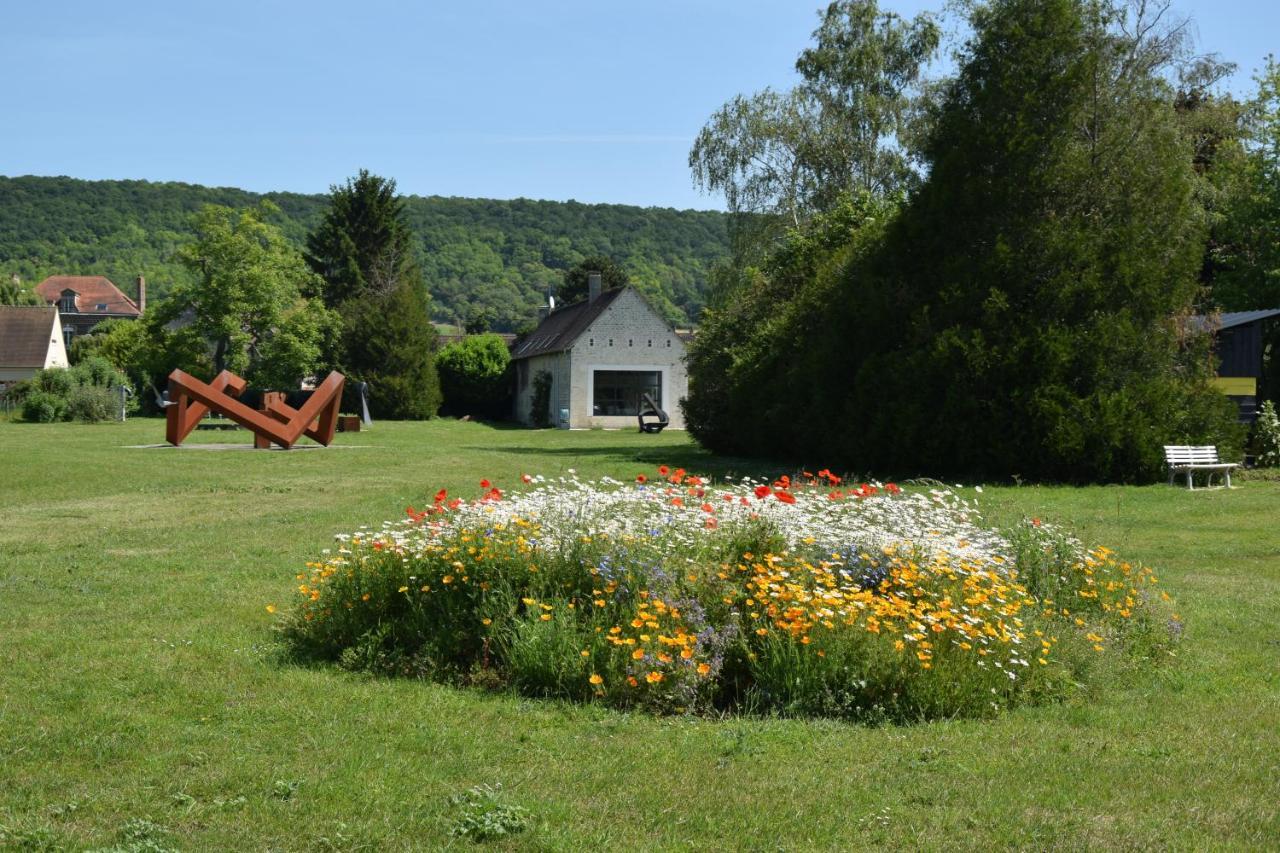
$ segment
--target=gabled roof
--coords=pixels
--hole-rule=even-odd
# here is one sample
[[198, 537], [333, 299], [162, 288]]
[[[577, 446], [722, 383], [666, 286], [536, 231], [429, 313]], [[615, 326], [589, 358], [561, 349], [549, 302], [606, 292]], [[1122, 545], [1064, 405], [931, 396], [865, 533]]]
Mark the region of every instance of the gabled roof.
[[[137, 304], [123, 293], [106, 276], [49, 276], [35, 288], [36, 293], [48, 303], [58, 303], [64, 290], [72, 290], [77, 294], [76, 301], [77, 310], [82, 313], [122, 314], [136, 316], [140, 314]], [[98, 305], [105, 305], [105, 309], [99, 309]]]
[[1220, 315], [1220, 329], [1227, 329], [1236, 326], [1245, 325], [1260, 320], [1280, 316], [1280, 309], [1270, 309], [1241, 312], [1224, 313]]
[[0, 306], [0, 366], [8, 368], [44, 368], [55, 334], [54, 329], [58, 314], [55, 307], [27, 306]]
[[626, 288], [604, 290], [594, 302], [584, 300], [553, 311], [528, 335], [517, 341], [512, 351], [513, 360], [562, 351], [572, 346], [574, 342]]

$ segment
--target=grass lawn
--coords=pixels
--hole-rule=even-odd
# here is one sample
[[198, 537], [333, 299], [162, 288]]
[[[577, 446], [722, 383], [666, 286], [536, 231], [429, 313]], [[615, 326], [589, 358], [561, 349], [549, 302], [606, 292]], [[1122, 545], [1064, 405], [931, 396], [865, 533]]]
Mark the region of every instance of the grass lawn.
[[[512, 487], [521, 472], [632, 475], [666, 462], [709, 473], [762, 471], [758, 465], [704, 455], [678, 433], [521, 431], [465, 423], [389, 424], [338, 439], [335, 449], [277, 452], [130, 449], [163, 440], [163, 422], [140, 420], [119, 426], [0, 424], [0, 847], [103, 848], [142, 838], [185, 850], [433, 849], [450, 844], [451, 796], [476, 784], [502, 784], [506, 801], [530, 810], [532, 826], [498, 846], [537, 849], [805, 850], [887, 846], [917, 848], [1274, 847], [1280, 837], [1280, 482], [1247, 482], [1233, 492], [1188, 492], [1181, 487], [987, 488], [981, 499], [991, 515], [1035, 515], [1072, 525], [1086, 537], [1157, 567], [1188, 626], [1177, 662], [1063, 704], [1013, 711], [996, 719], [871, 728], [804, 720], [659, 718], [282, 664], [264, 606], [289, 603], [295, 573], [342, 530], [399, 517], [408, 503], [423, 505], [440, 486], [469, 495], [483, 476]], [[246, 441], [246, 435], [198, 434], [193, 441]]]

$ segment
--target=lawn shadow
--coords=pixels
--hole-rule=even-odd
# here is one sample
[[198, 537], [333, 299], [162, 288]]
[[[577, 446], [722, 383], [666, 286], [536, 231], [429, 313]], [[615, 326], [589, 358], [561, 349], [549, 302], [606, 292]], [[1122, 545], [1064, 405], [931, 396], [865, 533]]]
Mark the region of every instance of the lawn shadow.
[[665, 465], [675, 468], [684, 468], [692, 473], [722, 477], [728, 475], [741, 476], [746, 474], [772, 476], [781, 471], [791, 470], [795, 467], [776, 461], [714, 455], [698, 447], [671, 445], [655, 446], [643, 443], [603, 447], [574, 447], [552, 448], [525, 446], [492, 446], [470, 445], [462, 449], [518, 455], [571, 458], [598, 457], [614, 457], [624, 461], [636, 462], [653, 466]]

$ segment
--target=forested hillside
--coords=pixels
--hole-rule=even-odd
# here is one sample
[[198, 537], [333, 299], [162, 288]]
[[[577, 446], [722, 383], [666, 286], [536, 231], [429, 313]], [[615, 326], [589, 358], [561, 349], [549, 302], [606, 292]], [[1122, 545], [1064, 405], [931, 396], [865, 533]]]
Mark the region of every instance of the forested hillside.
[[[672, 322], [689, 323], [702, 309], [709, 267], [727, 252], [726, 218], [717, 212], [525, 200], [508, 201], [409, 196], [405, 203], [437, 320], [464, 320], [480, 309], [488, 309], [498, 330], [511, 330], [534, 317], [547, 292], [561, 281], [562, 271], [588, 256], [602, 254], [618, 260], [631, 279]], [[133, 296], [132, 280], [139, 272], [147, 276], [149, 300], [157, 299], [191, 274], [174, 259], [177, 247], [191, 238], [191, 215], [206, 203], [243, 207], [267, 197], [282, 210], [276, 223], [299, 248], [322, 214], [326, 196], [289, 193], [258, 194], [236, 189], [140, 181], [95, 181], [31, 176], [0, 179], [0, 271], [6, 279], [16, 272], [28, 287], [50, 274], [104, 274]]]

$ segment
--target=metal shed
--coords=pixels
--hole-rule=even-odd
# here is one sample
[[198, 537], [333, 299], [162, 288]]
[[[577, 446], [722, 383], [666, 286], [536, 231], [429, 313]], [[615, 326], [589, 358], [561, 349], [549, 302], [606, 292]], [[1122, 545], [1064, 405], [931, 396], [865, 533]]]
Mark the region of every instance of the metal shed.
[[1280, 308], [1252, 311], [1223, 313], [1214, 317], [1195, 317], [1196, 324], [1214, 334], [1215, 339], [1214, 350], [1220, 362], [1215, 384], [1239, 405], [1241, 421], [1249, 423], [1256, 419], [1258, 400], [1258, 380], [1263, 376], [1267, 321], [1280, 316]]

